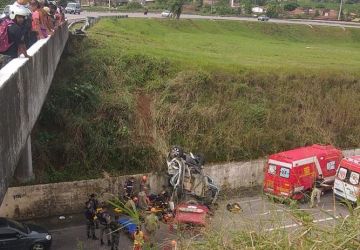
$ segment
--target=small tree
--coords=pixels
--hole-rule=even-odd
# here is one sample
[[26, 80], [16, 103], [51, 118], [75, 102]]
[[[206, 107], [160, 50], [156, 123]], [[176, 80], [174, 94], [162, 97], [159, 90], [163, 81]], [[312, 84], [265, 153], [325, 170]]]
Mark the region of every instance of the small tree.
[[183, 5], [187, 2], [184, 0], [172, 0], [169, 2], [170, 6], [170, 10], [173, 14], [176, 19], [179, 19], [182, 12]]
[[279, 4], [278, 3], [273, 1], [274, 2], [270, 2], [267, 7], [267, 11], [266, 12], [267, 16], [272, 17], [272, 18], [275, 17], [275, 18], [278, 17], [281, 12], [281, 8]]
[[286, 3], [284, 6], [284, 10], [287, 11], [291, 11], [295, 10], [298, 6], [299, 8], [299, 4], [298, 4], [294, 2], [289, 2], [291, 3]]
[[252, 12], [252, 4], [251, 0], [244, 0], [243, 2], [243, 6], [245, 14], [251, 14]]

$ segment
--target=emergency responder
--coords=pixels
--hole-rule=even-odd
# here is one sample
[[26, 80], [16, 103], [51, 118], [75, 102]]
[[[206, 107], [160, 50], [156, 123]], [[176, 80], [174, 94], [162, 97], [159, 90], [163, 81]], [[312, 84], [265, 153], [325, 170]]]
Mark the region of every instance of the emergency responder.
[[143, 245], [144, 245], [144, 235], [142, 231], [141, 231], [139, 226], [138, 225], [134, 234], [134, 243], [133, 250], [141, 250]]
[[99, 202], [96, 198], [96, 193], [95, 195], [94, 193], [90, 195], [89, 198], [88, 202], [92, 205], [93, 209], [96, 211], [97, 208], [99, 208]]
[[117, 215], [114, 216], [114, 221], [111, 221], [110, 225], [111, 235], [111, 250], [118, 250], [119, 241], [120, 233], [120, 226], [118, 222], [119, 216]]
[[144, 186], [145, 187], [149, 189], [150, 188], [148, 183], [147, 180], [147, 176], [145, 175], [143, 176], [142, 177], [140, 183], [140, 192], [144, 190]]
[[311, 201], [310, 208], [313, 208], [314, 206], [314, 202], [315, 196], [317, 200], [316, 207], [317, 207], [320, 202], [320, 198], [323, 192], [322, 185], [322, 184], [324, 180], [321, 174], [320, 174], [318, 178], [316, 179], [311, 195]]
[[[88, 204], [89, 202], [91, 206], [96, 213], [99, 208], [99, 202], [96, 198], [96, 194], [92, 193], [89, 197]], [[99, 222], [98, 220], [94, 220], [95, 226], [97, 230], [99, 227]]]
[[136, 205], [138, 200], [136, 196], [132, 195], [125, 204], [124, 207], [129, 210], [131, 210], [135, 212], [136, 210]]
[[111, 246], [110, 235], [110, 227], [111, 218], [106, 206], [103, 206], [100, 214], [98, 217], [100, 224], [100, 239], [101, 245], [104, 245], [103, 237], [104, 233], [106, 234], [108, 245]]
[[124, 186], [124, 191], [125, 195], [124, 196], [128, 198], [132, 195], [134, 191], [135, 179], [134, 177], [130, 177], [126, 182]]
[[87, 202], [86, 203], [86, 209], [85, 211], [87, 235], [87, 236], [89, 240], [91, 238], [95, 240], [99, 239], [95, 236], [95, 221], [94, 223], [95, 217], [95, 211], [92, 206], [91, 203]]
[[165, 203], [169, 202], [170, 198], [170, 193], [169, 195], [168, 189], [166, 185], [162, 185], [162, 189], [160, 193], [160, 195], [164, 203], [165, 201]]
[[150, 201], [147, 195], [148, 195], [148, 188], [145, 186], [141, 192], [139, 192], [138, 197], [138, 208], [142, 210], [147, 210], [150, 204]]
[[159, 230], [160, 226], [159, 221], [157, 216], [156, 215], [156, 210], [155, 208], [151, 208], [151, 213], [145, 217], [145, 227], [147, 235], [149, 238], [150, 243], [150, 247], [153, 247], [155, 240], [155, 235], [158, 228]]

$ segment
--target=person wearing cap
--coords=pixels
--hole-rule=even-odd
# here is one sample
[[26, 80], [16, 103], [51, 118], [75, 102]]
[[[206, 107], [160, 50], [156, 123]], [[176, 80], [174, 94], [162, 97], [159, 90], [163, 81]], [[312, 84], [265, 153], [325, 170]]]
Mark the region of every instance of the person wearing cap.
[[155, 208], [151, 208], [151, 213], [145, 217], [145, 227], [147, 235], [149, 238], [150, 243], [150, 247], [153, 247], [155, 240], [155, 235], [158, 228], [159, 230], [160, 226], [159, 221], [157, 216], [156, 215], [156, 210]]
[[18, 6], [12, 5], [10, 8], [9, 18], [12, 20], [9, 22], [7, 30], [8, 36], [9, 46], [6, 51], [0, 53], [8, 56], [12, 58], [16, 58], [22, 54], [26, 57], [28, 57], [25, 41], [24, 26], [25, 18], [28, 14], [28, 9], [23, 6]]

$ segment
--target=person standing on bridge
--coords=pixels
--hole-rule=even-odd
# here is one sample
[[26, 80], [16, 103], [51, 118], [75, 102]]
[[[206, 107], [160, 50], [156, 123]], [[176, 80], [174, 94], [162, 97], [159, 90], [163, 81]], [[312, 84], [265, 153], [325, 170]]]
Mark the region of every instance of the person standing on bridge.
[[22, 54], [26, 57], [28, 57], [27, 50], [25, 42], [25, 35], [24, 31], [25, 19], [29, 12], [27, 8], [23, 6], [12, 5], [10, 8], [10, 12], [9, 16], [10, 20], [6, 18], [6, 19], [1, 21], [1, 32], [3, 32], [7, 35], [4, 36], [4, 41], [1, 41], [0, 48], [0, 53], [8, 56], [12, 58], [16, 58]]

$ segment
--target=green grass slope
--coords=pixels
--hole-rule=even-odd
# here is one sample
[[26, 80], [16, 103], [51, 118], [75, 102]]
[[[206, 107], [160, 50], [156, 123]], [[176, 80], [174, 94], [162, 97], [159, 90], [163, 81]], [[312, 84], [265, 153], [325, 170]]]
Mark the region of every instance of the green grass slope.
[[281, 150], [313, 143], [332, 143], [340, 147], [358, 147], [360, 143], [360, 83], [358, 70], [360, 65], [360, 30], [275, 24], [225, 21], [183, 20], [124, 19], [120, 20], [102, 20], [89, 30], [88, 37], [81, 41], [72, 39], [57, 71], [52, 88], [33, 135], [34, 159], [39, 183], [98, 177], [103, 169], [114, 174], [164, 169], [164, 157], [169, 145], [179, 144], [192, 151], [204, 153], [208, 161], [215, 162], [256, 158]]
[[118, 53], [119, 48], [128, 53], [138, 53], [163, 58], [168, 58], [184, 66], [218, 67], [234, 69], [243, 66], [251, 68], [264, 67], [287, 69], [303, 68], [316, 70], [321, 69], [354, 70], [358, 69], [360, 58], [360, 32], [355, 29], [328, 28], [315, 26], [294, 25], [248, 22], [225, 21], [189, 20], [180, 21], [127, 19], [121, 22], [114, 21], [104, 22], [96, 26], [91, 30], [92, 38], [102, 42], [107, 52]]

